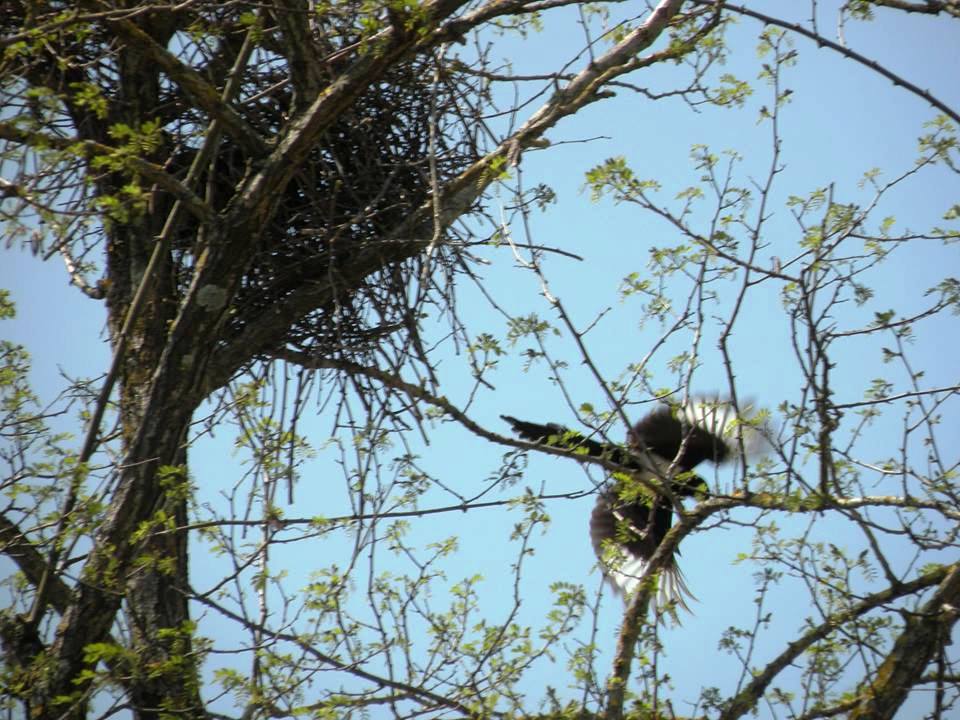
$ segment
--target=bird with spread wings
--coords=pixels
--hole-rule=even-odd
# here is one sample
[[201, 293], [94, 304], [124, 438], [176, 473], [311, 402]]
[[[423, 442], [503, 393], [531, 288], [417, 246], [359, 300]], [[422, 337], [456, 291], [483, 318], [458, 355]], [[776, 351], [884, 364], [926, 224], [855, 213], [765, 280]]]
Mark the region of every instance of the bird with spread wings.
[[[623, 468], [623, 472], [614, 472], [599, 492], [590, 520], [590, 533], [592, 544], [606, 578], [615, 591], [628, 599], [636, 589], [648, 563], [671, 527], [673, 512], [673, 498], [692, 497], [707, 490], [707, 482], [692, 472], [700, 463], [707, 461], [719, 464], [758, 449], [764, 441], [762, 429], [754, 424], [740, 421], [733, 403], [727, 400], [699, 398], [675, 405], [662, 404], [645, 416], [630, 429], [625, 446], [599, 441], [554, 423], [544, 424], [522, 421], [510, 416], [501, 415], [521, 438], [532, 442], [604, 459]], [[653, 607], [669, 611], [679, 607], [689, 611], [688, 599], [693, 599], [674, 556], [661, 571], [657, 591], [652, 597]]]

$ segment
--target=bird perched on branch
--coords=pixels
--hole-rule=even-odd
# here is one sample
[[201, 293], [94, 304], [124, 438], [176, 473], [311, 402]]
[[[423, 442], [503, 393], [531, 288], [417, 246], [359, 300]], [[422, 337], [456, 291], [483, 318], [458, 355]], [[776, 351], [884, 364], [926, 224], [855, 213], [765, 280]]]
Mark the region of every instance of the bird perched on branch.
[[[537, 443], [607, 460], [623, 468], [623, 472], [615, 472], [600, 492], [590, 520], [591, 541], [607, 580], [618, 594], [627, 599], [637, 587], [648, 562], [671, 527], [673, 510], [672, 498], [691, 497], [708, 489], [706, 482], [691, 471], [706, 460], [718, 464], [757, 449], [763, 442], [763, 434], [757, 427], [739, 422], [733, 405], [727, 400], [699, 398], [680, 405], [661, 405], [641, 419], [629, 432], [626, 446], [598, 441], [556, 424], [539, 424], [501, 415], [521, 438]], [[672, 612], [676, 606], [689, 611], [687, 600], [693, 598], [675, 561], [673, 557], [661, 572], [657, 591], [652, 597], [652, 605]]]

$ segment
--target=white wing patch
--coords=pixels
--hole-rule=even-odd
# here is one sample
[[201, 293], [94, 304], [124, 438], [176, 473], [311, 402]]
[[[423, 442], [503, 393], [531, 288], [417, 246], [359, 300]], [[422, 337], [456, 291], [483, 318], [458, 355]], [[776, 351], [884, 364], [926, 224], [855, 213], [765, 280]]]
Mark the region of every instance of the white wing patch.
[[[755, 426], [739, 420], [733, 406], [729, 401], [703, 398], [689, 401], [681, 408], [680, 417], [687, 425], [700, 427], [723, 441], [730, 451], [730, 458], [737, 457], [740, 453], [740, 444], [737, 437], [742, 437], [744, 450], [747, 456], [755, 455], [766, 449], [767, 443], [763, 425]], [[741, 405], [740, 417], [749, 418], [756, 413], [751, 404]]]

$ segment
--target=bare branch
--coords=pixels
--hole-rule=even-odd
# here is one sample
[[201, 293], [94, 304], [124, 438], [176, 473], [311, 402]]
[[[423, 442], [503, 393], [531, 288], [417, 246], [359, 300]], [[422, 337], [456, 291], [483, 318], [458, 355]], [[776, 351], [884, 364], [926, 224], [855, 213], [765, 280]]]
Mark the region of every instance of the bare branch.
[[[895, 86], [902, 87], [909, 92], [921, 98], [955, 122], [960, 124], [960, 114], [955, 110], [928, 91], [923, 89], [899, 75], [880, 63], [806, 28], [799, 24], [782, 20], [774, 16], [753, 10], [745, 6], [723, 1], [723, 7], [730, 10], [765, 23], [784, 28], [816, 42], [818, 46], [827, 48], [868, 68], [891, 81]], [[714, 0], [693, 0], [698, 5], [712, 5]], [[948, 11], [952, 13], [960, 12], [955, 7]], [[944, 9], [954, 3], [943, 3]]]
[[120, 154], [117, 149], [94, 141], [61, 137], [34, 131], [23, 130], [12, 121], [0, 121], [0, 138], [33, 147], [48, 147], [79, 154], [87, 158], [100, 157], [114, 159], [122, 158], [123, 164], [130, 172], [141, 176], [150, 182], [155, 184], [182, 202], [188, 211], [204, 224], [214, 222], [214, 213], [210, 206], [174, 177], [165, 171], [162, 167], [129, 153]]

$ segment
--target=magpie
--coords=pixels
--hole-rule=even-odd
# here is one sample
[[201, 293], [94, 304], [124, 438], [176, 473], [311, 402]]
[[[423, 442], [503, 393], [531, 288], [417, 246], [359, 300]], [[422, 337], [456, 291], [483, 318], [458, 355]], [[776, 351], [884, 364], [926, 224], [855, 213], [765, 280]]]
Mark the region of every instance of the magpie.
[[[707, 491], [707, 483], [692, 470], [704, 461], [719, 464], [739, 456], [741, 452], [754, 452], [764, 441], [761, 427], [738, 423], [734, 406], [729, 400], [717, 398], [698, 398], [679, 404], [661, 404], [646, 415], [629, 430], [625, 446], [599, 441], [555, 423], [542, 424], [524, 421], [505, 415], [501, 416], [521, 438], [533, 442], [607, 460], [624, 468], [624, 472], [615, 472], [601, 488], [590, 519], [590, 538], [604, 575], [613, 590], [627, 601], [636, 589], [647, 564], [671, 527], [673, 511], [670, 495], [676, 498], [692, 497]], [[662, 570], [657, 589], [651, 601], [654, 612], [660, 607], [675, 616], [675, 607], [691, 612], [687, 600], [694, 600], [674, 556]]]

